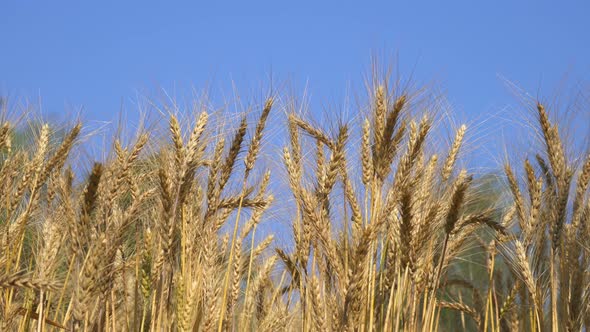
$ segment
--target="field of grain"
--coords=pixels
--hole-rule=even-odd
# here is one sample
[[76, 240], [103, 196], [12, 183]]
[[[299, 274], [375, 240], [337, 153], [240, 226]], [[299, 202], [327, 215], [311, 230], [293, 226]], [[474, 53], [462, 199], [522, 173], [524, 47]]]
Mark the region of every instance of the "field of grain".
[[[84, 169], [74, 151], [84, 149], [84, 123], [75, 124], [62, 133], [46, 123], [35, 128], [26, 143], [14, 144], [20, 124], [5, 120], [0, 129], [0, 329], [4, 331], [533, 331], [582, 331], [590, 327], [590, 202], [588, 198], [590, 157], [569, 150], [551, 110], [540, 103], [529, 109], [543, 148], [518, 162], [507, 163], [497, 176], [504, 199], [485, 190], [485, 178], [460, 167], [469, 127], [462, 124], [453, 129], [455, 138], [447, 145], [432, 137], [439, 114], [412, 91], [399, 91], [384, 80], [371, 84], [365, 104], [352, 121], [340, 121], [335, 114], [331, 126], [319, 126], [285, 101], [284, 95], [271, 94], [233, 126], [218, 120], [225, 112], [191, 111], [187, 121], [170, 111], [165, 139], [142, 131], [128, 145], [114, 138], [107, 157]], [[276, 204], [289, 205], [289, 228], [282, 231], [288, 242], [257, 235]], [[269, 146], [269, 132], [284, 132], [286, 145], [277, 149], [282, 155], [282, 170], [268, 169], [260, 160], [261, 150]]]

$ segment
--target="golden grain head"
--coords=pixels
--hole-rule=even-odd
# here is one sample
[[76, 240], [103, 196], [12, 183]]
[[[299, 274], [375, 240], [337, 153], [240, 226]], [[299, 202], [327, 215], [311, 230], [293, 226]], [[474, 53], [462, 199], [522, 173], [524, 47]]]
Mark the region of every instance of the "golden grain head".
[[[225, 113], [198, 112], [190, 128], [175, 115], [169, 115], [165, 140], [150, 132], [141, 132], [129, 147], [114, 139], [111, 152], [85, 170], [84, 144], [79, 141], [84, 126], [76, 124], [58, 139], [51, 125], [41, 125], [34, 140], [21, 148], [15, 136], [19, 129], [4, 121], [0, 126], [0, 269], [0, 324], [3, 330], [130, 330], [145, 331], [196, 330], [391, 331], [470, 330], [503, 331], [516, 326], [522, 330], [585, 330], [590, 321], [588, 276], [590, 156], [577, 154], [562, 138], [566, 129], [551, 121], [554, 111], [538, 103], [536, 112], [543, 151], [535, 151], [536, 163], [529, 159], [505, 165], [503, 171], [483, 175], [476, 167], [458, 171], [465, 152], [467, 126], [459, 126], [447, 151], [440, 149], [437, 113], [427, 107], [422, 118], [415, 115], [425, 107], [405, 92], [398, 95], [384, 82], [375, 86], [361, 110], [368, 112], [353, 121], [333, 126], [315, 123], [301, 113], [274, 114], [280, 121], [268, 121], [274, 108], [280, 109], [278, 95], [265, 100], [255, 125], [249, 129], [246, 113], [234, 129], [225, 126]], [[263, 153], [270, 155], [282, 152], [282, 161], [262, 163], [259, 156]], [[284, 141], [269, 137], [268, 132], [285, 134]]]

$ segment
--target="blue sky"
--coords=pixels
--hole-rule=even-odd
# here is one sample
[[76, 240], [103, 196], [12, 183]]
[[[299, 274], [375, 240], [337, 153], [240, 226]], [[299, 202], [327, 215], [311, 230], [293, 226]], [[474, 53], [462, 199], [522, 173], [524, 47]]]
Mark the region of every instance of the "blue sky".
[[243, 93], [254, 91], [271, 76], [278, 82], [287, 82], [299, 92], [308, 85], [313, 105], [340, 104], [350, 85], [360, 90], [370, 66], [371, 54], [396, 63], [402, 77], [412, 76], [417, 83], [435, 83], [444, 91], [452, 106], [468, 119], [482, 118], [515, 101], [500, 78], [510, 79], [532, 93], [551, 93], [567, 74], [572, 81], [586, 80], [590, 77], [589, 4], [585, 3], [494, 1], [485, 2], [461, 1], [368, 3], [282, 1], [204, 4], [172, 2], [127, 1], [107, 2], [50, 2], [11, 1], [3, 3], [0, 24], [0, 93], [36, 100], [41, 96], [44, 114], [70, 114], [84, 106], [84, 118], [94, 120], [112, 120], [120, 110], [122, 101], [126, 103], [135, 97], [137, 91], [152, 91], [160, 86], [168, 90], [211, 87], [228, 90], [232, 79]]
[[[418, 84], [433, 84], [444, 92], [460, 121], [478, 123], [504, 110], [503, 119], [510, 122], [518, 102], [503, 82], [503, 78], [509, 79], [534, 95], [551, 96], [567, 75], [569, 83], [587, 82], [590, 77], [589, 4], [568, 2], [480, 1], [460, 1], [368, 3], [282, 1], [205, 4], [171, 2], [128, 1], [106, 2], [63, 2], [3, 1], [0, 13], [0, 93], [19, 99], [41, 100], [43, 114], [69, 118], [83, 106], [83, 118], [87, 123], [116, 120], [123, 104], [126, 112], [134, 113], [133, 101], [139, 93], [149, 95], [162, 88], [181, 95], [193, 87], [198, 90], [209, 86], [214, 93], [231, 93], [232, 80], [242, 94], [259, 96], [270, 75], [277, 82], [287, 82], [298, 95], [308, 86], [312, 111], [323, 112], [322, 105], [342, 105], [349, 87], [360, 93], [374, 54], [396, 65], [402, 78], [411, 77]], [[500, 122], [493, 120], [474, 139], [479, 153], [467, 153], [477, 167], [497, 169], [502, 160], [503, 141], [511, 141], [510, 128], [496, 128]], [[98, 145], [89, 155], [104, 153]]]

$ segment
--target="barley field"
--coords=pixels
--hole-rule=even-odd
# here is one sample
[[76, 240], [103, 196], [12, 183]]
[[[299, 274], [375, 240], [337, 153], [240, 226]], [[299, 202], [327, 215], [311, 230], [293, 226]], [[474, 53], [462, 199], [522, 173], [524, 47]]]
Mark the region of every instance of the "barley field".
[[[198, 107], [167, 113], [165, 132], [140, 131], [129, 143], [114, 136], [101, 157], [84, 164], [82, 153], [92, 141], [86, 140], [85, 123], [76, 123], [65, 128], [52, 124], [23, 124], [5, 102], [0, 133], [0, 330], [10, 331], [585, 331], [590, 325], [590, 202], [587, 195], [590, 181], [590, 155], [574, 151], [563, 137], [568, 128], [553, 120], [559, 112], [533, 99], [524, 110], [534, 121], [531, 125], [541, 148], [531, 155], [506, 149], [514, 158], [488, 175], [472, 171], [461, 162], [468, 154], [470, 125], [454, 125], [450, 141], [441, 140], [437, 127], [444, 123], [434, 103], [423, 102], [429, 91], [405, 91], [386, 79], [373, 81], [353, 119], [344, 121], [333, 111], [328, 125], [312, 121], [282, 94], [272, 93], [240, 115], [238, 123], [224, 121], [228, 111]], [[289, 227], [266, 227], [280, 217]], [[260, 156], [273, 156], [274, 164], [262, 162]], [[28, 127], [26, 140], [22, 138], [23, 126]]]

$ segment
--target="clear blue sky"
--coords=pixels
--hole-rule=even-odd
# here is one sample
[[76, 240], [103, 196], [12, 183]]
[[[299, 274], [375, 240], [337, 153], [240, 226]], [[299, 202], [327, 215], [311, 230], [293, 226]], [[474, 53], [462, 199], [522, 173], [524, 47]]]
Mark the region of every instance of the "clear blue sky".
[[405, 2], [401, 4], [371, 3], [280, 1], [207, 4], [139, 1], [95, 2], [61, 2], [4, 1], [0, 16], [0, 93], [34, 99], [41, 96], [44, 113], [72, 112], [83, 104], [85, 117], [95, 120], [112, 120], [120, 109], [121, 101], [134, 98], [137, 90], [180, 87], [227, 86], [233, 78], [241, 88], [263, 83], [270, 73], [279, 81], [287, 81], [300, 90], [308, 83], [315, 104], [341, 102], [350, 81], [358, 87], [370, 67], [371, 54], [398, 55], [397, 62], [403, 76], [413, 75], [416, 82], [438, 82], [456, 109], [474, 118], [502, 107], [511, 99], [498, 75], [514, 81], [533, 93], [553, 89], [566, 74], [586, 81], [590, 76], [590, 5], [570, 2], [470, 1]]
[[[489, 1], [466, 1], [406, 2], [402, 4], [368, 3], [282, 1], [226, 3], [201, 5], [168, 1], [155, 4], [149, 1], [128, 1], [106, 2], [18, 1], [3, 1], [0, 9], [0, 94], [34, 99], [41, 96], [44, 114], [73, 114], [84, 105], [83, 119], [109, 121], [117, 118], [122, 100], [127, 111], [133, 112], [133, 101], [137, 91], [153, 91], [158, 87], [188, 89], [193, 86], [199, 89], [210, 84], [213, 89], [229, 89], [231, 79], [245, 95], [262, 85], [271, 72], [277, 82], [288, 81], [299, 93], [308, 83], [313, 108], [342, 104], [349, 84], [359, 89], [370, 67], [371, 54], [396, 55], [402, 78], [411, 75], [417, 83], [435, 83], [442, 88], [461, 120], [478, 122], [508, 105], [518, 104], [498, 76], [510, 79], [534, 94], [538, 92], [550, 94], [567, 73], [573, 81], [590, 79], [590, 5], [559, 2]], [[506, 134], [501, 130], [489, 133], [483, 145], [488, 158], [501, 158], [502, 143], [494, 146], [495, 135]], [[479, 167], [483, 164], [480, 156], [470, 155]]]

